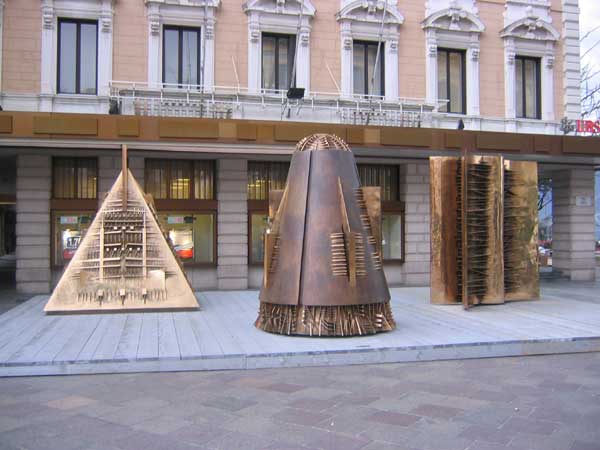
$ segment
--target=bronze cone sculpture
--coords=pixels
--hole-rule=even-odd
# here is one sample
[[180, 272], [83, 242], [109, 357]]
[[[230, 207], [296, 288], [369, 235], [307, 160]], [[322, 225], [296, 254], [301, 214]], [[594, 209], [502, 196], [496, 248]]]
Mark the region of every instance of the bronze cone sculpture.
[[528, 161], [509, 161], [497, 156], [466, 155], [461, 157], [430, 157], [431, 192], [431, 302], [435, 304], [449, 304], [462, 303], [465, 309], [477, 304], [498, 304], [508, 301], [539, 299], [539, 283], [537, 253], [538, 218], [537, 203], [537, 163]]
[[160, 226], [150, 197], [145, 196], [126, 164], [126, 149], [124, 148], [123, 169], [107, 196], [73, 258], [67, 267], [44, 309], [46, 313], [111, 312], [143, 310], [182, 310], [198, 309], [198, 303], [175, 252]]
[[389, 301], [390, 296], [382, 265], [380, 188], [361, 187], [353, 154], [345, 142], [335, 135], [317, 134], [305, 138], [299, 142], [293, 155], [284, 192], [271, 190], [270, 203], [271, 228], [265, 235], [264, 275], [260, 298], [260, 311], [254, 326], [265, 331], [289, 335], [332, 336], [347, 336], [371, 334], [395, 328]]

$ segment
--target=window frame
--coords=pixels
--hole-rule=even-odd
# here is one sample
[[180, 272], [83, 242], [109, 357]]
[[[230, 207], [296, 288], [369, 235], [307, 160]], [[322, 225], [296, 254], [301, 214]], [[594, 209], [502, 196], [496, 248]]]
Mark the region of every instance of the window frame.
[[[280, 91], [286, 91], [291, 87], [296, 87], [296, 74], [294, 74], [294, 79], [292, 79], [293, 62], [296, 56], [296, 45], [297, 35], [295, 34], [278, 33], [268, 32], [261, 32], [261, 39], [260, 55], [261, 59], [261, 73], [260, 88], [262, 92], [271, 90]], [[264, 79], [265, 75], [264, 64], [264, 59], [263, 42], [265, 37], [275, 38], [275, 59], [274, 68], [275, 72], [274, 80], [276, 88], [272, 89], [264, 87]], [[279, 77], [279, 41], [283, 38], [288, 38], [288, 56], [291, 49], [291, 57], [292, 65], [289, 66], [288, 71], [288, 77], [291, 81], [291, 85], [284, 88], [280, 88]]]
[[[515, 55], [515, 62], [514, 66], [515, 74], [515, 117], [518, 119], [524, 119], [541, 120], [542, 116], [541, 74], [541, 58], [532, 56], [522, 55]], [[535, 65], [536, 82], [535, 85], [536, 90], [535, 94], [536, 104], [535, 117], [531, 117], [527, 116], [526, 85], [526, 76], [525, 61], [532, 61]], [[522, 102], [523, 108], [522, 115], [519, 115], [519, 111], [516, 109], [518, 104], [516, 100], [517, 96], [517, 75], [516, 77], [517, 69], [517, 61], [521, 61], [521, 71], [522, 83], [521, 87], [522, 91]]]
[[369, 86], [370, 82], [368, 60], [368, 46], [374, 46], [377, 48], [379, 41], [373, 41], [357, 39], [353, 39], [352, 44], [352, 70], [354, 70], [354, 46], [358, 44], [363, 46], [364, 50], [364, 54], [365, 80], [365, 93], [363, 94], [354, 92], [354, 80], [352, 86], [352, 91], [353, 95], [358, 96], [369, 97], [369, 96], [385, 98], [385, 42], [381, 41], [380, 58], [380, 94], [369, 94]]
[[[212, 215], [213, 219], [213, 253], [211, 262], [201, 262], [180, 260], [184, 267], [212, 268], [217, 267], [218, 249], [217, 247], [218, 243], [218, 212], [216, 207], [213, 208], [209, 206], [199, 209], [191, 209], [180, 206], [179, 210], [175, 204], [175, 209], [167, 207], [170, 205], [165, 205], [166, 207], [160, 208], [156, 208], [157, 212], [157, 216], [168, 215], [190, 215], [194, 216], [199, 215]], [[159, 216], [156, 220], [160, 223]]]
[[[57, 18], [57, 48], [56, 52], [57, 58], [56, 65], [57, 69], [56, 76], [56, 93], [62, 95], [81, 95], [98, 96], [98, 63], [99, 41], [98, 32], [99, 34], [99, 25], [98, 20], [90, 19], [83, 19], [64, 17]], [[62, 23], [72, 23], [76, 24], [76, 41], [75, 45], [76, 49], [75, 77], [75, 93], [61, 92], [60, 88], [61, 56], [61, 28]], [[95, 25], [96, 29], [95, 38], [95, 86], [93, 93], [82, 93], [80, 85], [81, 79], [81, 24], [86, 24]]]
[[[216, 189], [217, 185], [216, 174], [216, 160], [180, 159], [150, 158], [145, 158], [144, 163], [144, 191], [152, 196], [148, 189], [148, 161], [162, 163], [166, 174], [166, 190], [167, 198], [155, 198], [153, 195], [153, 200], [158, 210], [169, 210], [169, 208], [175, 211], [179, 211], [188, 209], [195, 210], [199, 208], [217, 209], [217, 194]], [[186, 162], [191, 165], [191, 172], [189, 192], [189, 198], [185, 199], [175, 199], [171, 198], [170, 188], [171, 172], [171, 162]], [[212, 183], [212, 199], [199, 199], [195, 198], [195, 170], [197, 161], [205, 162], [210, 161], [213, 170]]]
[[266, 181], [267, 185], [267, 199], [251, 199], [247, 189], [247, 213], [248, 259], [248, 266], [261, 266], [265, 263], [262, 261], [255, 261], [252, 256], [252, 214], [261, 214], [267, 216], [269, 215], [269, 203], [268, 194], [269, 190], [268, 187], [271, 183], [271, 179], [270, 175], [271, 171], [271, 164], [288, 164], [288, 170], [286, 174], [286, 181], [289, 170], [290, 161], [264, 161], [257, 160], [248, 162], [248, 180], [249, 182], [250, 170], [250, 166], [253, 162], [267, 165], [267, 171], [268, 177]]
[[[59, 156], [53, 156], [52, 158], [51, 195], [52, 202], [60, 202], [61, 204], [72, 203], [86, 205], [91, 202], [97, 203], [98, 199], [99, 175], [98, 170], [99, 172], [98, 158], [96, 157]], [[78, 179], [77, 170], [81, 161], [86, 160], [95, 162], [96, 172], [96, 181], [95, 196], [90, 198], [68, 197], [57, 197], [55, 191], [55, 179], [56, 175], [55, 170], [55, 160], [73, 160], [75, 164], [73, 167], [75, 172], [74, 175], [74, 183], [76, 187], [78, 184]]]
[[[199, 86], [201, 81], [203, 81], [200, 76], [201, 72], [201, 43], [202, 37], [201, 33], [202, 31], [200, 27], [177, 25], [163, 25], [162, 30], [162, 84], [166, 85], [165, 76], [166, 70], [165, 57], [166, 53], [165, 38], [166, 32], [170, 30], [178, 32], [178, 66], [177, 71], [178, 75], [177, 86], [179, 88], [186, 86]], [[182, 84], [182, 78], [183, 68], [182, 70], [183, 60], [182, 39], [184, 31], [193, 31], [197, 33], [197, 63], [196, 78], [198, 82], [196, 85], [190, 84]]]
[[50, 213], [51, 226], [50, 227], [50, 264], [52, 269], [59, 270], [67, 266], [70, 263], [62, 264], [57, 264], [55, 259], [56, 245], [56, 234], [57, 229], [56, 218], [59, 215], [75, 215], [79, 216], [84, 215], [91, 215], [91, 220], [89, 224], [88, 229], [96, 218], [97, 210], [96, 208], [92, 209], [81, 209], [77, 210], [73, 209], [66, 209], [60, 208], [51, 208]]
[[[466, 115], [467, 111], [467, 104], [466, 61], [466, 51], [461, 49], [441, 47], [438, 47], [436, 57], [439, 61], [439, 53], [446, 53], [446, 66], [445, 70], [446, 74], [446, 86], [447, 96], [446, 111], [442, 111], [443, 113], [450, 114], [455, 114]], [[450, 54], [453, 53], [459, 54], [461, 58], [461, 85], [462, 89], [461, 104], [461, 111], [451, 111], [450, 108], [451, 91], [450, 68]], [[437, 65], [437, 70], [439, 70], [439, 62]], [[437, 98], [440, 98], [438, 91]]]
[[[213, 234], [213, 262], [204, 262], [182, 261], [185, 267], [217, 267], [218, 223], [217, 178], [217, 167], [216, 160], [210, 159], [177, 159], [155, 158], [144, 158], [144, 191], [151, 195], [153, 194], [147, 191], [148, 170], [147, 165], [149, 161], [163, 162], [167, 176], [166, 181], [168, 199], [161, 199], [153, 198], [154, 205], [158, 215], [171, 214], [176, 214], [180, 215], [185, 214], [191, 215], [208, 214], [212, 214], [214, 227]], [[183, 161], [191, 165], [190, 195], [190, 199], [170, 199], [170, 187], [171, 161]], [[197, 161], [205, 162], [208, 161], [211, 163], [213, 172], [212, 181], [212, 199], [195, 199], [195, 170]]]
[[[405, 213], [405, 203], [400, 200], [401, 196], [401, 178], [400, 180], [401, 174], [400, 165], [394, 164], [384, 164], [362, 163], [358, 162], [357, 165], [357, 170], [361, 186], [368, 186], [360, 180], [360, 167], [394, 168], [396, 175], [396, 182], [397, 182], [395, 199], [386, 200], [382, 199], [381, 202], [381, 221], [384, 215], [401, 215], [401, 254], [400, 258], [395, 258], [383, 259], [383, 248], [382, 251], [382, 258], [384, 263], [404, 263], [405, 259], [406, 230]], [[382, 234], [382, 240], [383, 238], [383, 230], [381, 230]]]

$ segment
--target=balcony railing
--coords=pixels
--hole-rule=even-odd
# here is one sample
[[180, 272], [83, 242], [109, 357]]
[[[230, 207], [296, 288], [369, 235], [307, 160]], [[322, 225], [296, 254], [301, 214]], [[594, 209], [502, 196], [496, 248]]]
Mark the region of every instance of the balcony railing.
[[380, 96], [355, 95], [343, 96], [337, 93], [308, 92], [303, 99], [288, 99], [286, 90], [263, 90], [255, 93], [244, 87], [215, 86], [209, 91], [197, 85], [153, 84], [121, 81], [110, 81], [110, 97], [114, 105], [118, 105], [121, 114], [132, 115], [183, 117], [230, 118], [262, 120], [285, 120], [366, 125], [411, 126], [415, 127], [428, 126], [431, 122], [431, 114], [437, 110], [439, 105], [428, 103], [424, 99], [406, 98], [390, 101]]

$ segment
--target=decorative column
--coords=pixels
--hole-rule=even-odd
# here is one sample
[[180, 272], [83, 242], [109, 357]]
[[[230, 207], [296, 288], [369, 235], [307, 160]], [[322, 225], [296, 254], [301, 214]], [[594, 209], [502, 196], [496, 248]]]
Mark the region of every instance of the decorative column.
[[[515, 60], [516, 52], [512, 38], [505, 39], [504, 52], [505, 62], [504, 67], [505, 75], [504, 77], [505, 81], [504, 85], [505, 89], [505, 118], [509, 120], [516, 118], [516, 87]], [[507, 130], [508, 131], [517, 131], [515, 130]]]
[[102, 12], [99, 21], [98, 46], [98, 65], [97, 69], [98, 73], [98, 96], [110, 96], [110, 88], [109, 83], [112, 78], [112, 59], [113, 27], [113, 13], [111, 0], [105, 0], [102, 4]]
[[202, 28], [202, 38], [204, 41], [203, 47], [205, 54], [204, 58], [201, 56], [201, 60], [204, 59], [203, 78], [201, 81], [205, 90], [205, 91], [212, 92], [214, 85], [214, 67], [215, 69], [214, 58], [215, 53], [214, 50], [215, 45], [214, 38], [214, 29], [215, 19], [212, 17], [207, 17], [205, 23], [205, 24]]
[[426, 32], [425, 47], [426, 45], [426, 99], [428, 103], [437, 104], [437, 90], [438, 86], [437, 61], [437, 43], [435, 29], [428, 29]]
[[161, 25], [159, 12], [157, 4], [153, 3], [151, 4], [147, 4], [148, 30], [148, 83], [150, 86], [158, 84], [162, 82], [161, 67], [160, 57], [161, 39]]
[[41, 68], [40, 111], [52, 111], [52, 97], [56, 91], [56, 53], [55, 32], [56, 20], [53, 2], [52, 0], [44, 0], [42, 6], [41, 59]]
[[303, 26], [297, 39], [300, 39], [297, 46], [298, 52], [296, 70], [296, 86], [305, 88], [305, 95], [310, 91], [310, 27]]
[[342, 97], [349, 98], [353, 95], [353, 70], [343, 70], [346, 68], [353, 68], [353, 41], [351, 33], [349, 29], [349, 24], [344, 22], [340, 24], [342, 29], [341, 36], [341, 84], [340, 88]]
[[542, 120], [547, 121], [551, 121], [555, 120], [554, 103], [554, 78], [554, 51], [543, 56], [541, 62], [541, 84], [542, 114]]
[[387, 39], [384, 44], [385, 56], [385, 97], [386, 101], [398, 101], [398, 92], [399, 88], [398, 83], [398, 39]]
[[467, 115], [472, 116], [476, 116], [480, 115], [480, 98], [479, 65], [480, 48], [478, 43], [476, 44], [472, 44], [467, 51], [466, 59], [467, 59], [466, 65], [467, 105]]
[[256, 19], [252, 15], [249, 19], [248, 36], [248, 87], [249, 93], [259, 93], [261, 88], [261, 33]]

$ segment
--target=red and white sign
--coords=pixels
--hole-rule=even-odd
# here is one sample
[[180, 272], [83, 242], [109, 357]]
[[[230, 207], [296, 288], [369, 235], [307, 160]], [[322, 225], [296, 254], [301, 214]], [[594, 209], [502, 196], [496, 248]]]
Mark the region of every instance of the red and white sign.
[[600, 134], [600, 120], [595, 121], [589, 120], [576, 120], [576, 128], [577, 132], [581, 133], [585, 133]]

